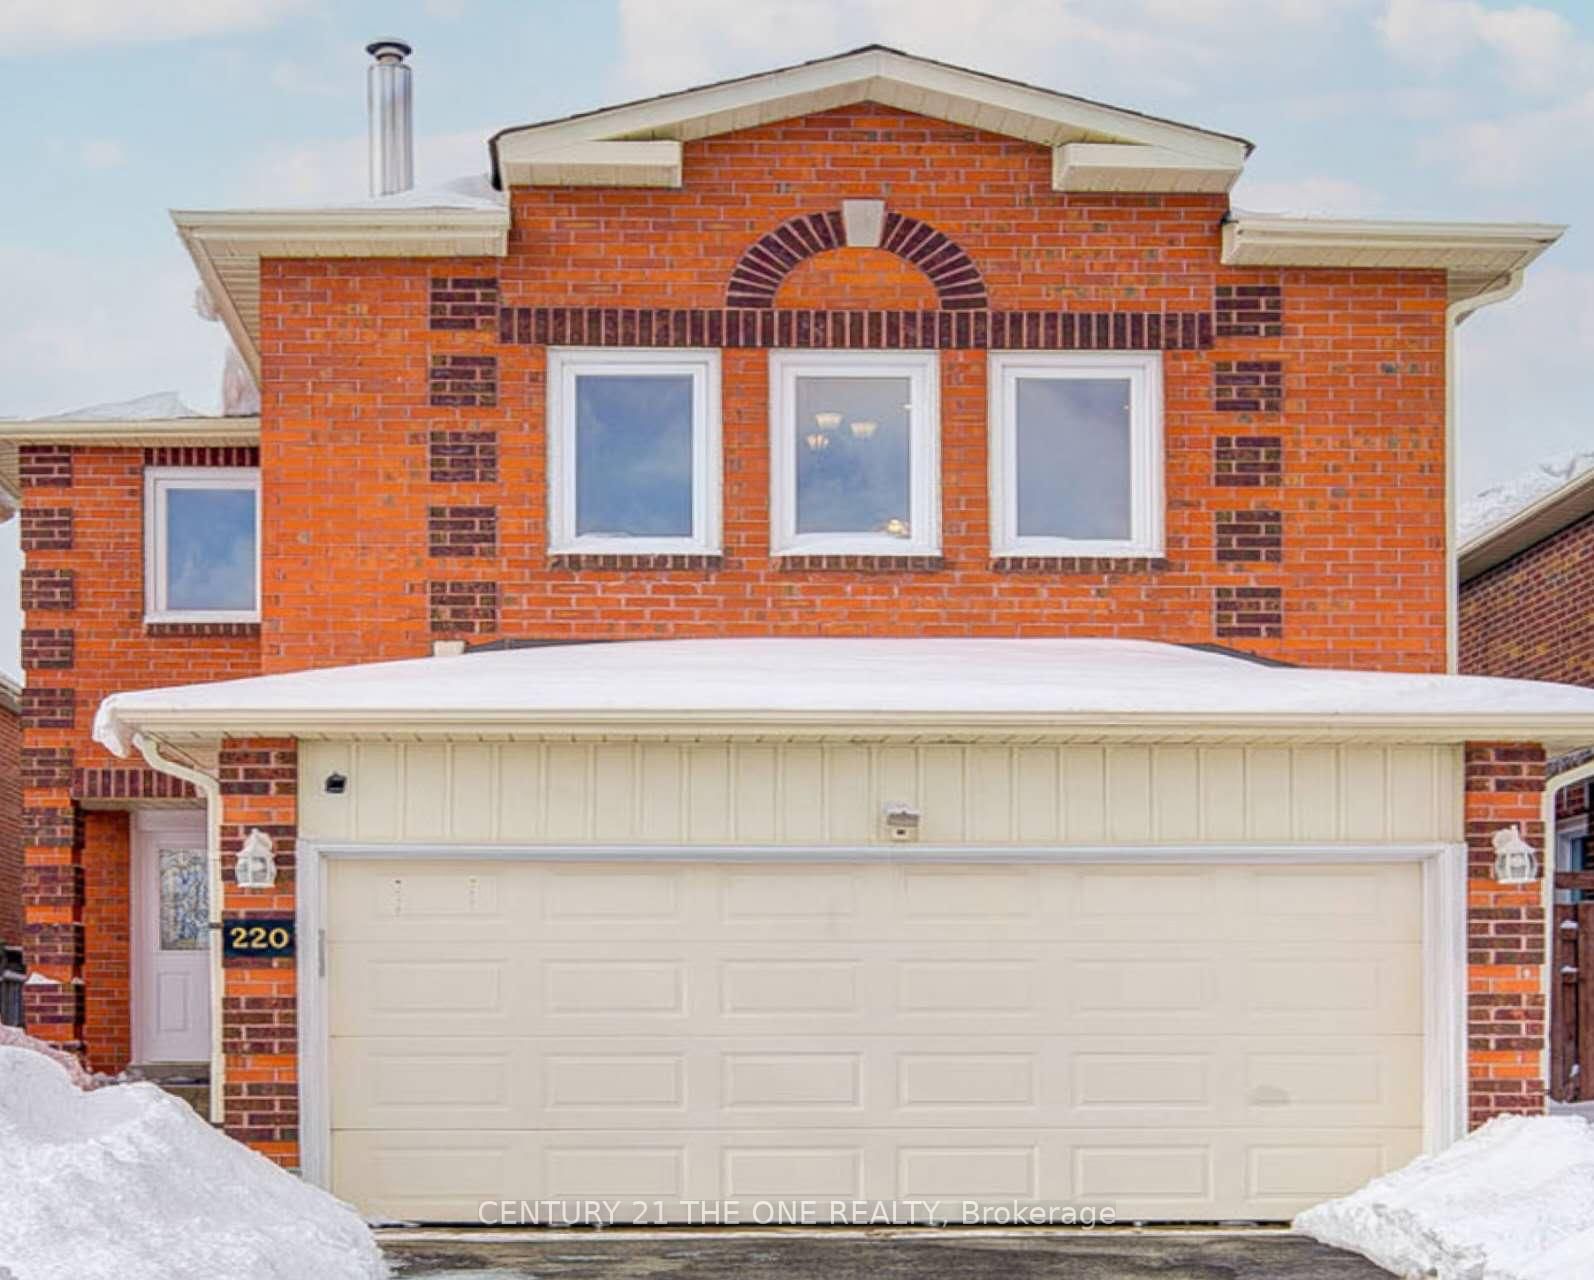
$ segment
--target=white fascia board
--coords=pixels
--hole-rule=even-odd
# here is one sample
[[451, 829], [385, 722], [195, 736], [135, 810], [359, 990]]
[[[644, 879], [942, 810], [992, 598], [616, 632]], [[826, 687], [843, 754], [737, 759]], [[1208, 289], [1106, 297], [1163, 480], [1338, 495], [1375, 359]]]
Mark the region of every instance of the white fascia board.
[[1053, 153], [1053, 190], [1070, 192], [1225, 193], [1229, 191], [1242, 172], [1241, 163], [1200, 158], [1165, 147], [1136, 144], [1075, 142], [1057, 146]]
[[1391, 715], [1317, 716], [1243, 714], [1186, 716], [1172, 715], [926, 712], [837, 713], [784, 711], [778, 714], [715, 710], [687, 713], [598, 710], [587, 712], [474, 711], [468, 714], [366, 708], [344, 711], [283, 707], [270, 709], [147, 709], [117, 719], [113, 739], [96, 729], [98, 740], [114, 751], [140, 733], [175, 742], [204, 741], [224, 736], [290, 736], [318, 740], [369, 739], [384, 741], [549, 739], [614, 740], [681, 738], [831, 739], [936, 741], [949, 735], [1022, 742], [1074, 741], [1383, 742], [1456, 745], [1468, 741], [1533, 741], [1557, 751], [1594, 741], [1594, 715], [1471, 714], [1418, 717]]
[[500, 167], [505, 186], [633, 187], [680, 188], [682, 179], [682, 143], [674, 140], [629, 141], [587, 141], [551, 148], [536, 147], [533, 139], [510, 138], [500, 148]]
[[253, 444], [259, 441], [260, 417], [253, 416], [118, 420], [66, 419], [0, 421], [0, 441], [37, 444], [50, 443], [109, 446], [149, 442], [156, 444]]
[[1557, 224], [1399, 221], [1262, 216], [1242, 213], [1233, 215], [1223, 228], [1222, 261], [1233, 266], [1362, 266], [1504, 272], [1522, 269], [1558, 240], [1567, 228]]
[[531, 138], [539, 148], [589, 140], [655, 136], [693, 137], [692, 122], [710, 117], [740, 114], [745, 120], [730, 127], [743, 128], [817, 108], [802, 105], [805, 98], [828, 95], [837, 103], [898, 98], [897, 88], [944, 95], [984, 107], [993, 118], [1006, 113], [1094, 136], [1167, 147], [1204, 160], [1242, 164], [1249, 148], [1241, 140], [881, 49], [868, 49], [849, 55], [591, 113], [577, 118], [508, 130], [498, 136], [500, 149], [513, 140]]

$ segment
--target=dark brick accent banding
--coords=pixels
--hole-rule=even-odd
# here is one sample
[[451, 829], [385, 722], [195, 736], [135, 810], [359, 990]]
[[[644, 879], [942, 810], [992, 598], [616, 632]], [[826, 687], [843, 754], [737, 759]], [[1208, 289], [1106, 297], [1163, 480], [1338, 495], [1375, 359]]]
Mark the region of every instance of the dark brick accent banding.
[[71, 687], [31, 686], [23, 688], [21, 699], [21, 719], [24, 729], [73, 728], [75, 714], [75, 693]]
[[73, 630], [62, 628], [24, 628], [21, 633], [21, 660], [25, 670], [69, 669], [74, 666], [75, 642]]
[[903, 556], [877, 555], [793, 555], [780, 557], [776, 561], [776, 567], [783, 572], [829, 572], [836, 571], [874, 573], [901, 573], [942, 571], [946, 566], [944, 557], [931, 555]]
[[499, 304], [499, 282], [497, 277], [432, 277], [429, 286], [429, 328], [436, 330], [459, 330], [492, 329], [496, 326]]
[[549, 568], [555, 570], [596, 571], [601, 570], [624, 571], [713, 571], [723, 567], [723, 557], [719, 555], [698, 554], [612, 554], [566, 553], [549, 556]]
[[509, 344], [541, 346], [779, 348], [817, 349], [1198, 350], [1210, 347], [1214, 338], [1211, 312], [1115, 312], [940, 310], [853, 310], [741, 308], [720, 309], [583, 307], [504, 307], [500, 317], [500, 339]]
[[219, 753], [217, 775], [222, 795], [293, 796], [297, 794], [297, 750], [251, 746], [245, 741], [236, 743], [225, 739]]
[[220, 467], [257, 468], [260, 464], [258, 446], [162, 446], [145, 448], [144, 463], [146, 467]]
[[1172, 561], [1162, 557], [1074, 557], [1052, 556], [1004, 556], [992, 558], [990, 565], [993, 572], [1020, 574], [1024, 573], [1098, 575], [1123, 574], [1140, 574], [1168, 571], [1172, 566]]
[[1214, 589], [1214, 632], [1217, 637], [1248, 638], [1280, 638], [1283, 633], [1283, 610], [1282, 587], [1223, 587]]
[[431, 506], [428, 510], [428, 543], [430, 556], [439, 557], [486, 557], [495, 555], [497, 548], [497, 510], [490, 506]]
[[76, 864], [50, 864], [46, 865], [28, 865], [23, 869], [22, 897], [24, 906], [76, 908], [84, 903], [84, 868]]
[[432, 355], [429, 369], [429, 388], [430, 404], [435, 407], [493, 407], [497, 405], [498, 382], [498, 362], [496, 356], [454, 355]]
[[28, 847], [74, 847], [76, 824], [74, 810], [69, 806], [38, 806], [28, 805], [22, 809], [22, 843]]
[[1220, 436], [1215, 439], [1213, 463], [1213, 482], [1215, 486], [1248, 487], [1275, 485], [1281, 483], [1283, 475], [1283, 451], [1282, 438], [1278, 436]]
[[69, 789], [72, 783], [73, 749], [68, 747], [26, 745], [21, 750], [21, 773], [23, 787], [29, 789]]
[[37, 488], [70, 488], [73, 481], [73, 449], [67, 445], [39, 444], [24, 444], [18, 447], [18, 468], [21, 487], [24, 491]]
[[1277, 413], [1283, 410], [1284, 386], [1283, 362], [1274, 360], [1264, 361], [1223, 361], [1215, 363], [1213, 381], [1214, 410], [1221, 412], [1258, 413]]
[[1283, 337], [1283, 300], [1281, 287], [1274, 285], [1252, 285], [1232, 286], [1220, 285], [1215, 288], [1214, 306], [1216, 334], [1218, 338], [1235, 337]]
[[[229, 996], [223, 999], [223, 1049], [229, 1055], [257, 1054], [292, 1057], [298, 1052], [295, 1001], [292, 995]], [[240, 1129], [229, 1126], [228, 1134], [239, 1141], [284, 1140], [277, 1129], [269, 1129], [262, 1136], [254, 1127]], [[255, 967], [238, 963], [239, 957], [227, 957], [228, 968]], [[297, 1126], [297, 1105], [294, 1099], [289, 1124]], [[259, 1110], [252, 1096], [248, 1109], [252, 1116]], [[263, 967], [280, 967], [269, 962]]]
[[456, 483], [475, 484], [496, 483], [498, 479], [499, 455], [497, 433], [490, 431], [463, 431], [438, 430], [430, 432], [428, 440], [429, 478], [434, 483]]
[[68, 507], [49, 507], [31, 506], [24, 504], [20, 517], [20, 543], [22, 551], [26, 553], [60, 550], [71, 550], [73, 546], [73, 510]]
[[[27, 983], [23, 988], [24, 1021], [29, 1026], [76, 1026], [82, 1022], [85, 1002], [85, 990], [82, 985], [69, 982], [57, 983]], [[51, 1047], [67, 1050], [69, 1046], [57, 1040], [51, 1040]], [[43, 963], [30, 953], [27, 958], [30, 965]]]
[[84, 930], [82, 924], [66, 922], [29, 923], [25, 928], [25, 944], [26, 958], [30, 967], [46, 966], [68, 968], [81, 964], [84, 958]]
[[71, 778], [71, 789], [74, 800], [89, 801], [141, 799], [182, 799], [195, 798], [197, 794], [191, 784], [166, 774], [141, 766], [130, 765], [75, 769]]
[[1283, 517], [1280, 511], [1273, 509], [1218, 511], [1214, 513], [1214, 531], [1215, 559], [1220, 562], [1253, 562], [1278, 563], [1282, 561], [1283, 533]]
[[69, 611], [75, 607], [75, 576], [73, 570], [64, 568], [24, 568], [21, 574], [20, 585], [21, 607], [24, 612], [55, 611]]
[[475, 635], [490, 634], [498, 631], [500, 588], [497, 582], [471, 581], [434, 581], [427, 584], [431, 633], [438, 635]]
[[146, 635], [153, 638], [204, 637], [236, 637], [241, 638], [254, 637], [260, 635], [260, 624], [256, 622], [178, 622], [146, 623], [144, 629]]

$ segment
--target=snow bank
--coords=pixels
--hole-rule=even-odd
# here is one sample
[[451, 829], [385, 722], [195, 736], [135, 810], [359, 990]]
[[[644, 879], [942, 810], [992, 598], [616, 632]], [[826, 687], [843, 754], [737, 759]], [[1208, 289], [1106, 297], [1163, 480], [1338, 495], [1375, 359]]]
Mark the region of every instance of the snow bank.
[[1560, 1116], [1500, 1116], [1438, 1155], [1420, 1158], [1346, 1197], [1314, 1207], [1295, 1218], [1295, 1229], [1325, 1244], [1356, 1251], [1399, 1276], [1459, 1280], [1563, 1280], [1594, 1275], [1594, 1127], [1580, 1117]]
[[[67, 1074], [74, 1086], [81, 1090], [91, 1090], [114, 1082], [112, 1077], [91, 1073], [85, 1070], [80, 1061], [74, 1056], [28, 1035], [17, 1028], [0, 1024], [0, 1048], [10, 1048], [29, 1051], [39, 1054], [60, 1066]], [[29, 977], [30, 984], [38, 975], [34, 974]]]
[[66, 1071], [40, 1053], [0, 1046], [0, 1266], [17, 1280], [85, 1280], [92, 1277], [151, 1280], [378, 1280], [390, 1274], [369, 1231], [352, 1209], [212, 1129], [182, 1101], [146, 1083], [112, 1085], [87, 1094], [76, 1089]]

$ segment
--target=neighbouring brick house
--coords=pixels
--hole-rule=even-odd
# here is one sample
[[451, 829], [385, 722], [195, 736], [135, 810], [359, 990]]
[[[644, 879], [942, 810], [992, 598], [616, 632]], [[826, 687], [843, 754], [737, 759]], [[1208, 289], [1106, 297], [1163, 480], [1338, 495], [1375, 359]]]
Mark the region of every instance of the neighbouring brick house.
[[[1132, 1218], [1277, 1218], [1543, 1095], [1544, 885], [1495, 879], [1493, 836], [1512, 825], [1537, 846], [1544, 757], [1594, 731], [1594, 693], [1452, 679], [1447, 357], [1454, 324], [1524, 272], [1558, 228], [1242, 217], [1226, 197], [1251, 148], [1244, 141], [877, 48], [494, 135], [490, 179], [335, 209], [175, 213], [179, 232], [262, 389], [259, 418], [5, 425], [23, 497], [29, 915], [31, 1027], [112, 1071], [134, 1059], [209, 1061], [218, 1120], [239, 1137], [375, 1213], [472, 1221], [483, 1199], [632, 1194], [679, 1218], [689, 1200], [921, 1197], [1110, 1204]], [[393, 44], [373, 74], [408, 75]]]
[[[1477, 528], [1462, 543], [1459, 556], [1460, 670], [1481, 675], [1514, 676], [1594, 687], [1594, 472], [1586, 455], [1576, 455], [1488, 492], [1488, 501], [1475, 501]], [[1590, 813], [1594, 800], [1594, 742], [1547, 762], [1555, 792], [1556, 830], [1547, 837], [1552, 842], [1557, 915], [1551, 935], [1557, 948], [1553, 1008], [1551, 1086], [1557, 1099], [1594, 1101], [1594, 1073], [1579, 1069], [1579, 1062], [1594, 1065], [1594, 1028], [1579, 1021], [1581, 972], [1594, 966], [1594, 927], [1579, 953], [1578, 902], [1594, 903], [1594, 865], [1588, 859]], [[1593, 906], [1585, 908], [1587, 922], [1594, 924]]]

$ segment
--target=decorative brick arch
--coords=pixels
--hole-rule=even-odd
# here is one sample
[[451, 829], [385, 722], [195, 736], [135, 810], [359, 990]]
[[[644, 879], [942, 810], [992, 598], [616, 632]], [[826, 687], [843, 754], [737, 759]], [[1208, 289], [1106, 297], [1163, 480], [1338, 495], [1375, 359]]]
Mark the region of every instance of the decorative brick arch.
[[[773, 308], [776, 294], [787, 275], [805, 259], [849, 245], [840, 209], [795, 216], [761, 237], [744, 252], [731, 274], [725, 303], [730, 308]], [[888, 211], [881, 226], [878, 246], [918, 268], [936, 289], [941, 308], [949, 310], [973, 310], [989, 308], [988, 294], [982, 275], [968, 254], [952, 239], [920, 219]]]

